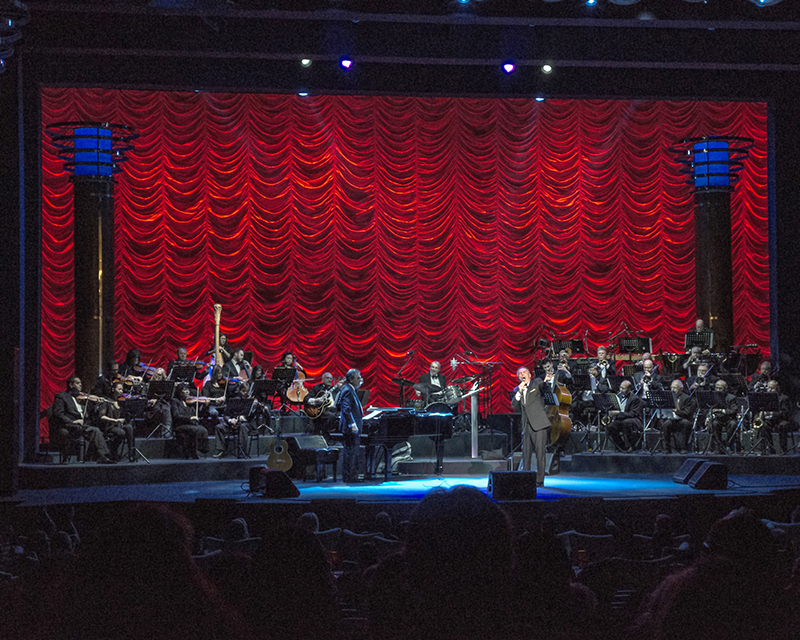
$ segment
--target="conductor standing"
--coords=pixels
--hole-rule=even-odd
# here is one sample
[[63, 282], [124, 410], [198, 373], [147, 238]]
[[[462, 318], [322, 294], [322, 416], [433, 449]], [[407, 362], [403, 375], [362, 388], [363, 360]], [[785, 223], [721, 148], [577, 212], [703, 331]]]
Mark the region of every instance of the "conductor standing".
[[516, 411], [520, 411], [523, 448], [523, 470], [531, 471], [531, 455], [535, 450], [537, 461], [537, 487], [544, 486], [544, 481], [546, 458], [546, 448], [549, 440], [550, 428], [550, 420], [545, 409], [543, 394], [545, 383], [541, 378], [532, 379], [530, 370], [524, 366], [517, 370], [517, 376], [520, 383], [512, 392], [512, 408]]

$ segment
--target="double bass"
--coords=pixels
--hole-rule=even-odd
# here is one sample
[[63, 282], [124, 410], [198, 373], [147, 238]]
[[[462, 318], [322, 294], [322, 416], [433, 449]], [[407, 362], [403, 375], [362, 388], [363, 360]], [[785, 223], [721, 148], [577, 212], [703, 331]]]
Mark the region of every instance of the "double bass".
[[547, 406], [547, 412], [551, 422], [550, 435], [550, 444], [565, 444], [570, 435], [572, 427], [572, 422], [569, 414], [572, 398], [571, 394], [564, 383], [556, 382], [554, 386], [554, 395], [558, 404]]

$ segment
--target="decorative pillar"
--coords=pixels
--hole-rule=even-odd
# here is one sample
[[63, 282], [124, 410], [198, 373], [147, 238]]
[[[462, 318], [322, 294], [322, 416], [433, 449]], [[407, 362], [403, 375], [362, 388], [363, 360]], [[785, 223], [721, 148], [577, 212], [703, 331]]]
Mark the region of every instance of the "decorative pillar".
[[74, 306], [75, 374], [81, 378], [86, 389], [102, 373], [105, 361], [114, 356], [114, 176], [121, 171], [120, 164], [126, 160], [125, 153], [133, 148], [129, 143], [139, 135], [125, 125], [106, 123], [76, 122], [50, 124], [47, 129], [67, 171], [72, 173], [74, 205]]
[[753, 145], [753, 140], [748, 138], [711, 136], [683, 140], [670, 149], [678, 163], [683, 165], [682, 172], [687, 175], [687, 182], [694, 187], [695, 213], [695, 257], [696, 317], [706, 320], [715, 333], [715, 351], [727, 352], [734, 343], [732, 262], [731, 251], [731, 195], [744, 167], [743, 163]]

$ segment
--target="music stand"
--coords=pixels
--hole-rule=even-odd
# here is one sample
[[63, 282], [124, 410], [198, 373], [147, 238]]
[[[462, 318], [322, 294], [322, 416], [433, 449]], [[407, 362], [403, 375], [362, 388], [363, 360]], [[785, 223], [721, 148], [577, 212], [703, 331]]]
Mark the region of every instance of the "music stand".
[[570, 339], [568, 340], [553, 340], [551, 344], [553, 351], [557, 354], [562, 350], [568, 350], [573, 354], [581, 354], [585, 353], [585, 347], [582, 339]]
[[169, 380], [177, 382], [191, 382], [194, 378], [197, 368], [194, 363], [189, 363], [185, 364], [178, 364], [173, 366], [170, 375]]
[[573, 373], [572, 377], [573, 383], [573, 390], [578, 392], [585, 391], [591, 391], [589, 376], [590, 375], [581, 373], [579, 374]]
[[747, 385], [743, 375], [740, 373], [731, 373], [727, 374], [719, 374], [718, 379], [726, 381], [728, 390], [735, 395], [747, 395]]
[[254, 356], [254, 352], [250, 351], [245, 351], [243, 352], [244, 360], [246, 361], [252, 365], [253, 363]]
[[162, 399], [168, 402], [172, 399], [174, 391], [175, 385], [176, 384], [174, 380], [161, 380], [157, 381], [151, 381], [149, 384], [147, 398], [150, 399]]
[[272, 379], [278, 381], [282, 382], [284, 386], [288, 388], [294, 381], [297, 375], [297, 371], [293, 366], [288, 368], [275, 368], [272, 373]]
[[[707, 416], [709, 411], [716, 409], [727, 410], [726, 397], [726, 393], [717, 391], [697, 389], [695, 393], [698, 401], [698, 416], [702, 414]], [[704, 456], [707, 453], [714, 441], [723, 449], [727, 449], [727, 447], [715, 434], [712, 428], [708, 430], [709, 436], [706, 446], [703, 451]]]
[[620, 337], [619, 342], [619, 350], [628, 354], [639, 353], [652, 352], [651, 344], [652, 342], [650, 338], [640, 337]]
[[[754, 420], [757, 415], [762, 412], [769, 413], [776, 413], [780, 411], [779, 402], [780, 394], [772, 392], [753, 392], [748, 394], [749, 411]], [[755, 450], [757, 446], [766, 441], [766, 436], [762, 435], [765, 428], [763, 425], [760, 430], [757, 438], [745, 455], [748, 455]], [[772, 447], [772, 442], [766, 442], [771, 449]]]
[[249, 394], [252, 397], [265, 397], [278, 395], [282, 380], [272, 379], [259, 379], [252, 383]]
[[684, 350], [689, 351], [696, 346], [701, 348], [701, 351], [711, 351], [713, 344], [713, 331], [705, 331], [703, 332], [689, 332], [685, 334], [685, 341]]
[[[644, 433], [649, 429], [659, 410], [673, 410], [676, 403], [676, 396], [672, 391], [664, 390], [650, 390], [648, 394], [649, 408], [651, 412], [649, 419], [644, 428]], [[651, 455], [655, 453], [660, 446], [664, 446], [663, 429], [660, 429], [660, 435], [658, 441], [652, 450], [650, 450]]]
[[633, 381], [630, 376], [609, 375], [606, 379], [610, 387], [615, 393], [619, 391], [621, 383], [626, 380], [627, 380], [633, 383]]

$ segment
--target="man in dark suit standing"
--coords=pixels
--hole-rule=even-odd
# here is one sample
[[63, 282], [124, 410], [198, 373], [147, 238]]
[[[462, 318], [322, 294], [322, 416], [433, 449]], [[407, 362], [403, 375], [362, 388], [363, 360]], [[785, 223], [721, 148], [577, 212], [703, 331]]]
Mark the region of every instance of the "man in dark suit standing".
[[521, 413], [521, 426], [523, 441], [523, 470], [531, 471], [531, 455], [535, 451], [537, 459], [537, 486], [544, 486], [544, 481], [546, 458], [546, 448], [549, 440], [550, 428], [550, 420], [545, 410], [543, 394], [547, 384], [540, 378], [532, 379], [530, 369], [521, 366], [516, 373], [520, 384], [512, 390], [512, 409]]
[[342, 458], [342, 469], [343, 482], [350, 483], [358, 481], [358, 459], [360, 447], [360, 437], [362, 430], [363, 411], [357, 391], [363, 381], [358, 369], [350, 369], [346, 374], [346, 382], [342, 388], [337, 401], [337, 407], [340, 411], [340, 429], [344, 437], [344, 446]]
[[633, 386], [630, 381], [626, 380], [620, 384], [620, 392], [618, 396], [620, 404], [620, 411], [616, 414], [609, 412], [614, 418], [607, 428], [608, 435], [621, 451], [631, 453], [635, 442], [635, 438], [643, 429], [643, 403], [642, 399], [633, 394]]
[[56, 394], [52, 407], [53, 421], [51, 427], [51, 439], [54, 435], [65, 444], [69, 438], [80, 433], [88, 443], [90, 449], [94, 448], [98, 456], [98, 462], [102, 464], [108, 464], [112, 462], [108, 457], [109, 451], [107, 444], [100, 430], [96, 427], [85, 425], [84, 410], [78, 404], [77, 399], [82, 389], [82, 381], [76, 376], [71, 376], [67, 381], [67, 391]]

